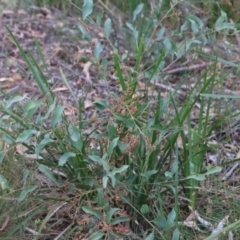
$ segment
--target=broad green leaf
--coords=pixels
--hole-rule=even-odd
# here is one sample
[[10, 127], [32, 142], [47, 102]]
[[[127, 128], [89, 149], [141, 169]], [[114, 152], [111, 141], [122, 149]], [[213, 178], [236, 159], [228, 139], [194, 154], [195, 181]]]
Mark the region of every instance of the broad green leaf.
[[172, 238], [172, 240], [179, 240], [180, 238], [180, 232], [178, 228], [176, 228], [173, 233]]
[[54, 112], [53, 115], [51, 122], [51, 125], [53, 129], [55, 128], [56, 124], [61, 123], [62, 119], [62, 115], [64, 110], [64, 107], [62, 106], [57, 106], [57, 107]]
[[132, 128], [136, 126], [136, 124], [134, 120], [134, 119], [129, 118], [129, 120], [128, 118], [125, 122], [125, 126], [128, 128]]
[[169, 11], [172, 7], [171, 8], [172, 3], [171, 5], [172, 2], [169, 0], [163, 0], [158, 3], [161, 4], [160, 9], [161, 12], [165, 12]]
[[44, 138], [39, 144], [40, 145], [45, 145], [51, 142], [55, 142], [54, 141], [50, 136], [50, 134], [46, 134], [45, 133]]
[[49, 180], [53, 182], [58, 186], [59, 184], [55, 177], [48, 167], [44, 165], [40, 165], [38, 168], [38, 170], [44, 174]]
[[172, 174], [179, 173], [177, 172], [178, 170], [178, 161], [174, 161], [172, 165], [172, 172], [171, 170]]
[[167, 221], [165, 217], [163, 216], [161, 216], [153, 220], [153, 223], [158, 227], [164, 229], [167, 224]]
[[10, 145], [14, 143], [14, 139], [7, 134], [4, 133], [3, 138], [2, 138], [6, 143]]
[[217, 20], [215, 24], [215, 28], [216, 30], [221, 29], [222, 26], [224, 21], [226, 20], [221, 16], [217, 19]]
[[121, 121], [125, 123], [129, 118], [130, 117], [122, 115], [114, 113], [113, 114], [116, 119]]
[[231, 23], [223, 23], [221, 27], [222, 28], [216, 29], [218, 31], [226, 29], [231, 30], [229, 29], [236, 31], [237, 30], [235, 25]]
[[173, 185], [169, 184], [164, 185], [167, 187], [165, 188], [169, 188], [173, 193], [175, 196], [176, 190]]
[[81, 136], [78, 128], [77, 128], [70, 123], [68, 128], [68, 132], [72, 141], [75, 142], [79, 141], [80, 140], [80, 136]]
[[121, 60], [124, 61], [126, 58], [127, 60], [128, 54], [127, 53], [123, 53], [121, 56]]
[[83, 146], [83, 143], [81, 138], [81, 134], [78, 128], [77, 128], [71, 124], [69, 124], [69, 126], [68, 130], [69, 136], [66, 136], [71, 138], [73, 147], [74, 147], [78, 150], [81, 151]]
[[102, 183], [103, 181], [103, 188], [107, 189], [105, 188], [107, 188], [107, 184], [109, 177], [107, 176], [103, 176]]
[[61, 156], [59, 160], [59, 164], [57, 165], [62, 166], [66, 163], [69, 158], [77, 156], [76, 155], [76, 154], [72, 152], [67, 152], [65, 153]]
[[105, 233], [101, 232], [96, 232], [90, 236], [89, 239], [90, 240], [97, 240], [102, 239], [103, 236], [105, 236]]
[[48, 109], [47, 113], [45, 115], [42, 119], [45, 120], [49, 118], [49, 116], [53, 111], [55, 109], [56, 103], [54, 103], [56, 102], [52, 103]]
[[142, 175], [143, 177], [142, 181], [144, 182], [148, 182], [150, 177], [158, 172], [157, 170], [150, 170], [145, 173], [141, 173], [141, 177]]
[[109, 61], [108, 60], [104, 58], [105, 59], [102, 59], [101, 63], [102, 69], [104, 72], [108, 72], [107, 71], [109, 65]]
[[110, 170], [110, 166], [107, 160], [103, 159], [101, 159], [101, 160], [103, 167], [107, 174], [108, 174]]
[[107, 150], [108, 155], [110, 158], [112, 154], [114, 149], [117, 145], [119, 140], [119, 137], [115, 138], [114, 138], [110, 144], [110, 145]]
[[148, 177], [149, 177], [157, 173], [159, 171], [155, 170], [151, 170], [147, 171], [144, 175]]
[[24, 186], [27, 182], [27, 179], [29, 175], [30, 171], [26, 169], [23, 174], [23, 181], [22, 179]]
[[101, 22], [103, 17], [103, 13], [101, 12], [99, 13], [98, 13], [96, 18], [96, 22], [98, 26], [101, 26]]
[[217, 30], [217, 31], [221, 29], [223, 25], [223, 23], [227, 21], [228, 19], [227, 18], [227, 14], [223, 11], [221, 9], [221, 15], [217, 20], [215, 24], [215, 30]]
[[109, 107], [108, 103], [104, 100], [100, 100], [102, 99], [98, 100], [97, 100], [93, 102], [95, 105], [98, 111], [99, 110], [101, 111]]
[[194, 20], [190, 19], [189, 20], [191, 25], [191, 29], [195, 35], [196, 34], [199, 32], [199, 26], [198, 25]]
[[88, 31], [86, 30], [84, 26], [80, 24], [78, 27], [81, 32], [86, 40], [90, 42], [92, 38], [92, 37]]
[[168, 39], [170, 38], [165, 38], [163, 41], [163, 43], [165, 47], [165, 51], [166, 53], [170, 53], [172, 50], [172, 44], [170, 40]]
[[54, 142], [54, 140], [50, 138], [50, 134], [46, 134], [44, 137], [44, 139], [37, 145], [35, 149], [36, 157], [38, 159], [40, 151], [47, 145], [50, 143]]
[[204, 26], [204, 24], [202, 20], [196, 16], [192, 15], [188, 17], [189, 21], [190, 19], [194, 21], [198, 24], [198, 26], [201, 30]]
[[97, 197], [97, 202], [98, 206], [101, 206], [101, 208], [104, 204], [105, 203], [103, 189], [102, 188], [98, 188], [97, 191], [98, 192]]
[[125, 152], [129, 145], [129, 143], [120, 142], [119, 140], [118, 145], [118, 146], [121, 152], [124, 153], [125, 153]]
[[38, 133], [39, 132], [34, 129], [30, 129], [32, 130], [26, 130], [17, 137], [16, 142], [24, 142], [28, 139], [33, 135], [37, 135]]
[[29, 187], [25, 189], [21, 192], [19, 197], [17, 199], [18, 202], [21, 202], [26, 198], [27, 194], [31, 193], [37, 189], [37, 186], [31, 186], [33, 187]]
[[105, 220], [106, 223], [109, 224], [111, 223], [112, 217], [114, 213], [120, 210], [119, 208], [112, 208], [107, 214]]
[[101, 218], [103, 214], [101, 213], [103, 212], [99, 211], [87, 206], [83, 206], [82, 208], [85, 213], [90, 214], [98, 218]]
[[76, 142], [72, 142], [73, 148], [74, 146], [77, 150], [82, 151], [83, 143], [83, 142], [81, 138], [77, 141]]
[[134, 113], [135, 118], [136, 118], [141, 115], [145, 113], [146, 113], [147, 108], [148, 108], [148, 104], [150, 104], [152, 103], [150, 102], [147, 104], [141, 104], [140, 106], [140, 103], [137, 107], [137, 110], [135, 114]]
[[127, 27], [132, 31], [136, 31], [135, 30], [134, 26], [130, 23], [126, 22]]
[[97, 155], [88, 155], [89, 158], [95, 162], [96, 162], [102, 165], [102, 158]]
[[107, 130], [109, 139], [112, 140], [116, 137], [117, 133], [116, 127], [114, 126], [109, 126]]
[[112, 218], [111, 224], [114, 225], [124, 222], [127, 222], [131, 220], [127, 217], [117, 217], [113, 219]]
[[40, 100], [33, 100], [28, 102], [24, 105], [23, 109], [24, 107], [25, 112], [25, 116], [30, 119], [32, 118], [32, 117], [36, 112], [39, 107], [42, 103], [42, 101]]
[[207, 172], [204, 174], [208, 175], [218, 173], [222, 171], [222, 167], [218, 166], [214, 167], [211, 167], [207, 166]]
[[185, 179], [194, 179], [200, 181], [202, 181], [206, 179], [206, 175], [204, 174], [196, 174], [198, 175], [192, 174], [194, 175], [191, 175]]
[[27, 96], [27, 94], [23, 95], [25, 96], [16, 96], [8, 101], [7, 102], [5, 106], [6, 109], [10, 108], [12, 105], [13, 104], [17, 102], [20, 102], [24, 100]]
[[172, 172], [166, 171], [164, 175], [168, 178], [172, 179], [173, 177], [173, 173]]
[[143, 215], [149, 213], [150, 211], [150, 209], [148, 205], [147, 204], [143, 204], [140, 209], [140, 210]]
[[103, 47], [101, 43], [99, 42], [98, 42], [94, 49], [94, 55], [96, 58], [98, 62], [100, 59], [100, 55], [103, 50]]
[[5, 189], [9, 190], [12, 190], [8, 182], [4, 177], [4, 176], [0, 174], [0, 189], [3, 190], [7, 190]]
[[112, 174], [112, 172], [109, 172], [108, 175], [111, 179], [112, 183], [113, 188], [114, 187], [116, 183], [116, 180], [115, 175]]
[[38, 111], [37, 116], [35, 122], [37, 125], [42, 127], [43, 125], [43, 120], [41, 114], [41, 113], [42, 112]]
[[181, 43], [180, 47], [176, 50], [175, 55], [176, 53], [177, 58], [180, 58], [188, 51], [192, 44], [200, 44], [202, 43], [198, 40], [194, 39], [191, 39], [187, 40], [185, 41], [187, 42]]
[[84, 21], [92, 12], [93, 10], [93, 1], [91, 0], [84, 0], [84, 2], [82, 10], [82, 15]]
[[133, 13], [133, 21], [132, 19], [133, 23], [135, 21], [138, 14], [141, 13], [142, 9], [143, 9], [144, 5], [143, 3], [140, 3], [136, 8]]
[[104, 32], [107, 38], [110, 36], [111, 30], [111, 19], [109, 18], [105, 21], [104, 26]]
[[129, 166], [130, 165], [124, 165], [119, 168], [115, 168], [112, 170], [112, 174], [115, 175], [117, 173], [121, 173], [125, 171]]
[[0, 154], [0, 162], [1, 164], [6, 154], [6, 151], [1, 151]]
[[146, 237], [145, 240], [154, 240], [154, 231]]
[[173, 208], [169, 214], [168, 213], [167, 221], [168, 229], [167, 227], [168, 230], [174, 226], [174, 224], [176, 217], [176, 212], [174, 208]]
[[181, 27], [180, 30], [182, 32], [188, 30], [190, 24], [188, 20], [187, 19]]
[[157, 31], [156, 36], [158, 39], [164, 38], [163, 37], [166, 30], [166, 28], [164, 27], [162, 27]]

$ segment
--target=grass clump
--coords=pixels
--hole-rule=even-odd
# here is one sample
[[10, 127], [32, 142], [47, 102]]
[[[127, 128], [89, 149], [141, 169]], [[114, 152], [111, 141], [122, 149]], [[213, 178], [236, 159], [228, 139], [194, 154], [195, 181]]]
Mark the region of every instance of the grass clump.
[[[117, 238], [136, 239], [179, 239], [181, 235], [196, 234], [195, 229], [185, 230], [187, 224], [183, 224], [188, 212], [187, 206], [198, 209], [199, 199], [205, 195], [200, 192], [202, 182], [221, 170], [221, 166], [205, 166], [204, 156], [211, 148], [208, 143], [208, 139], [216, 128], [225, 120], [211, 123], [211, 114], [215, 88], [221, 81], [217, 74], [216, 62], [210, 63], [208, 68], [199, 76], [183, 101], [176, 97], [180, 86], [166, 94], [154, 91], [159, 84], [157, 80], [162, 77], [167, 83], [169, 76], [167, 72], [171, 64], [185, 58], [187, 54], [195, 52], [209, 58], [214, 58], [236, 68], [236, 65], [217, 56], [211, 57], [200, 49], [209, 43], [208, 39], [216, 37], [215, 32], [207, 29], [199, 17], [189, 16], [181, 23], [180, 30], [172, 30], [172, 35], [162, 24], [167, 18], [179, 18], [173, 14], [176, 6], [162, 5], [147, 19], [140, 15], [152, 7], [135, 1], [136, 5], [125, 5], [131, 13], [131, 19], [126, 24], [127, 28], [125, 37], [131, 40], [132, 57], [127, 51], [121, 52], [111, 39], [114, 23], [111, 18], [102, 19], [100, 15], [96, 15], [96, 26], [105, 36], [107, 41], [112, 48], [112, 58], [117, 78], [116, 83], [122, 88], [119, 94], [110, 92], [108, 98], [94, 100], [95, 116], [90, 119], [85, 119], [84, 99], [78, 99], [61, 69], [62, 78], [69, 90], [78, 110], [77, 116], [70, 119], [65, 113], [65, 106], [59, 102], [50, 87], [43, 70], [29, 51], [24, 51], [18, 41], [8, 28], [9, 33], [20, 51], [44, 97], [43, 99], [28, 99], [26, 95], [10, 97], [5, 96], [5, 100], [0, 100], [1, 116], [0, 128], [3, 141], [0, 159], [2, 164], [17, 157], [19, 163], [23, 156], [27, 159], [34, 155], [34, 161], [21, 173], [23, 181], [14, 197], [21, 202], [37, 199], [39, 209], [33, 209], [26, 219], [21, 215], [21, 224], [6, 233], [6, 238], [17, 231], [28, 231], [37, 239], [44, 239], [54, 228], [59, 230], [56, 239], [113, 239]], [[77, 27], [91, 46], [93, 38], [86, 25], [94, 22], [90, 15], [93, 10], [92, 1], [84, 1], [81, 24]], [[102, 59], [103, 45], [101, 41], [92, 47], [94, 55], [92, 61], [98, 69], [103, 82], [107, 82], [107, 67], [109, 59]], [[228, 34], [227, 30], [236, 31], [234, 24], [229, 23], [226, 15], [222, 13], [215, 26], [217, 32], [224, 28], [224, 36]], [[4, 197], [12, 190], [5, 171], [1, 179], [2, 193]], [[46, 179], [39, 182], [27, 180], [31, 173]], [[11, 154], [11, 150], [16, 148], [17, 144], [25, 149], [17, 156]], [[46, 61], [36, 40], [36, 48], [43, 64], [47, 68]], [[196, 111], [197, 105], [198, 121], [193, 124], [192, 112]], [[133, 67], [129, 67], [130, 57], [134, 58]], [[54, 217], [57, 212], [60, 216], [56, 221]], [[224, 215], [215, 220], [219, 222]], [[225, 32], [225, 23], [229, 24]], [[142, 19], [148, 20], [144, 25]]]

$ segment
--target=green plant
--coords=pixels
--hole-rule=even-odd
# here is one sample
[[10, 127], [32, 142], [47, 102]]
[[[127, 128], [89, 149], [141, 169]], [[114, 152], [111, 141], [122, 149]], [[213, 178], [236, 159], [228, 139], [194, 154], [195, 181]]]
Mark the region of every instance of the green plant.
[[[128, 236], [133, 239], [136, 235], [142, 239], [180, 239], [181, 230], [178, 223], [184, 219], [185, 212], [181, 207], [179, 195], [183, 189], [188, 204], [196, 209], [198, 202], [198, 190], [201, 182], [210, 175], [221, 171], [220, 167], [205, 167], [204, 156], [209, 149], [207, 140], [216, 126], [209, 124], [213, 90], [220, 80], [216, 80], [216, 64], [212, 63], [199, 78], [181, 105], [176, 97], [177, 90], [164, 96], [159, 93], [155, 98], [151, 96], [150, 85], [156, 85], [156, 80], [162, 76], [168, 61], [181, 61], [188, 52], [194, 52], [235, 67], [237, 65], [220, 58], [209, 55], [196, 48], [208, 44], [208, 38], [216, 36], [214, 31], [208, 31], [199, 17], [187, 16], [180, 27], [180, 31], [169, 37], [165, 28], [161, 26], [162, 21], [171, 18], [175, 5], [171, 7], [168, 0], [158, 8], [144, 26], [141, 20], [141, 14], [144, 10], [144, 5], [137, 0], [128, 6], [131, 14], [131, 21], [126, 23], [135, 55], [135, 63], [133, 68], [126, 68], [128, 52], [122, 53], [116, 49], [110, 39], [112, 31], [112, 20], [108, 17], [103, 24], [100, 15], [96, 16], [96, 27], [103, 32], [113, 51], [113, 60], [122, 94], [118, 95], [109, 92], [109, 99], [101, 99], [94, 102], [98, 115], [90, 120], [82, 116], [84, 99], [79, 101], [61, 69], [60, 72], [63, 80], [72, 95], [79, 113], [75, 119], [69, 119], [64, 112], [65, 107], [57, 101], [40, 66], [31, 53], [23, 51], [18, 41], [8, 28], [9, 33], [20, 51], [44, 97], [40, 100], [28, 99], [26, 95], [13, 97], [0, 102], [2, 115], [0, 129], [4, 136], [3, 140], [12, 148], [17, 144], [22, 144], [35, 156], [36, 162], [33, 166], [44, 174], [55, 187], [65, 193], [63, 198], [51, 197], [44, 193], [46, 199], [65, 202], [54, 208], [40, 220], [35, 219], [37, 231], [36, 240], [44, 231], [44, 227], [58, 208], [67, 206], [67, 212], [74, 212], [73, 216], [69, 214], [75, 221], [70, 224], [73, 229], [66, 232], [65, 239], [70, 236], [93, 239], [124, 237]], [[82, 21], [78, 28], [91, 45], [92, 34], [87, 29], [87, 21], [95, 22], [89, 17], [93, 10], [93, 2], [85, 0], [82, 11]], [[93, 47], [94, 57], [92, 61], [102, 72], [103, 79], [106, 74], [107, 59], [100, 59], [103, 48], [101, 41]], [[236, 30], [234, 25], [229, 23], [223, 11], [215, 26], [218, 31], [225, 29]], [[42, 189], [35, 185], [26, 187], [24, 183], [23, 191], [19, 192], [18, 199], [22, 201], [30, 194]], [[199, 120], [193, 127], [191, 113], [199, 102]], [[44, 67], [49, 72], [42, 52], [37, 41], [34, 42]], [[192, 34], [179, 43], [174, 39], [181, 38], [190, 29]], [[145, 79], [144, 91], [138, 88], [140, 77]], [[2, 163], [8, 151], [4, 149], [0, 156]], [[29, 173], [26, 169], [23, 175], [25, 183]], [[174, 114], [168, 114], [169, 109], [173, 109]], [[141, 226], [142, 232], [136, 226], [136, 222]], [[156, 53], [150, 58], [150, 50]]]

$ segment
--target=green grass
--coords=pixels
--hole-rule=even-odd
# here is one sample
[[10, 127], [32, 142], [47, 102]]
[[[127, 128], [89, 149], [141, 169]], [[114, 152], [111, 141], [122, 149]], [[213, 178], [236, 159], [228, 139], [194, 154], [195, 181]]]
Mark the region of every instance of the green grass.
[[[234, 32], [236, 28], [223, 13], [213, 17], [219, 20], [209, 30], [200, 18], [190, 16], [183, 20], [174, 14], [175, 10], [179, 10], [178, 5], [170, 7], [169, 0], [157, 7], [153, 1], [149, 4], [141, 5], [142, 1], [123, 1], [119, 6], [124, 22], [128, 18], [126, 26], [126, 36], [134, 52], [135, 64], [132, 68], [126, 68], [127, 55], [114, 49], [113, 60], [119, 85], [123, 91], [121, 95], [109, 93], [110, 98], [95, 101], [96, 115], [94, 119], [84, 119], [84, 100], [79, 100], [72, 89], [62, 70], [60, 71], [63, 81], [68, 88], [78, 110], [77, 117], [70, 119], [64, 113], [65, 106], [60, 103], [51, 89], [43, 72], [48, 68], [45, 58], [37, 41], [35, 43], [38, 54], [45, 69], [41, 69], [40, 65], [29, 51], [24, 51], [14, 34], [8, 29], [9, 33], [29, 68], [44, 98], [36, 100], [21, 96], [6, 96], [6, 101], [0, 100], [0, 129], [2, 141], [0, 160], [1, 192], [0, 208], [2, 212], [0, 221], [4, 222], [8, 214], [11, 216], [9, 225], [4, 228], [4, 238], [9, 239], [21, 234], [21, 238], [44, 239], [52, 232], [57, 232], [59, 239], [114, 239], [118, 238], [133, 239], [137, 236], [141, 239], [191, 239], [209, 239], [210, 230], [202, 234], [181, 224], [190, 213], [188, 206], [198, 210], [201, 216], [212, 223], [218, 223], [227, 215], [231, 214], [230, 221], [232, 225], [238, 216], [238, 204], [234, 196], [238, 193], [238, 188], [227, 187], [216, 179], [215, 173], [221, 172], [221, 166], [205, 166], [204, 156], [210, 149], [208, 139], [216, 129], [233, 116], [225, 116], [212, 122], [211, 114], [214, 105], [223, 103], [217, 97], [228, 99], [226, 95], [214, 95], [214, 89], [222, 83], [221, 73], [218, 73], [217, 61], [237, 69], [238, 64], [223, 59], [218, 56], [204, 53], [202, 49], [211, 39], [216, 39], [216, 30], [220, 36], [228, 38], [229, 30]], [[164, 78], [167, 84], [169, 76], [164, 72], [165, 62], [181, 60], [193, 53], [212, 61], [208, 68], [196, 77], [194, 86], [189, 91], [184, 100], [179, 100], [177, 91], [187, 80], [187, 73], [182, 74], [182, 83], [163, 97], [160, 93], [152, 99], [150, 86], [156, 85], [157, 79]], [[85, 27], [88, 21], [94, 22], [99, 15], [97, 9], [91, 16], [92, 10], [91, 0], [82, 8], [82, 23], [79, 28], [86, 39], [91, 43], [91, 34]], [[104, 61], [100, 61], [101, 45], [97, 44], [94, 49], [95, 59], [91, 59], [98, 67], [100, 76], [104, 78], [107, 74]], [[111, 20], [104, 19], [98, 28], [104, 33], [108, 42], [114, 48], [110, 35], [112, 28]], [[56, 1], [46, 1], [40, 4], [44, 6], [59, 4], [61, 8], [66, 9], [66, 2]], [[238, 221], [232, 226], [234, 236], [239, 236]], [[162, 27], [163, 21], [169, 21], [172, 27], [171, 31]], [[193, 114], [198, 105], [198, 121], [193, 125]], [[17, 145], [27, 149], [17, 155], [14, 151]], [[144, 77], [144, 91], [139, 91], [139, 82]], [[108, 9], [115, 1], [100, 4]], [[9, 213], [4, 211], [9, 204], [13, 206]], [[155, 6], [150, 19], [145, 17], [151, 10]], [[35, 154], [35, 159], [29, 163], [30, 154]], [[9, 201], [8, 197], [14, 198], [14, 205]], [[91, 126], [92, 132], [85, 133]], [[41, 180], [34, 178], [41, 175]], [[229, 109], [223, 109], [223, 114]], [[194, 10], [190, 4], [190, 11]]]

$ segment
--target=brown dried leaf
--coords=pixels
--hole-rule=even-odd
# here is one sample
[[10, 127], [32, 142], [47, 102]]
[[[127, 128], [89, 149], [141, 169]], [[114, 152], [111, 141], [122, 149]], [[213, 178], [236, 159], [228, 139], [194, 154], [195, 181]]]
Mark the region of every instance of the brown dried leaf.
[[25, 146], [21, 144], [17, 144], [16, 147], [17, 154], [18, 153], [22, 155], [28, 150]]
[[66, 87], [59, 87], [54, 89], [51, 91], [56, 92], [65, 91], [69, 89]]
[[2, 225], [0, 229], [0, 231], [3, 231], [7, 226], [10, 219], [10, 218], [11, 217], [7, 216], [5, 221]]
[[92, 83], [89, 70], [92, 64], [89, 60], [88, 62], [84, 64], [83, 73], [85, 73], [87, 82], [92, 84]]
[[84, 106], [86, 110], [87, 109], [93, 106], [94, 104], [91, 102], [93, 101], [87, 100], [84, 102]]
[[239, 159], [240, 157], [240, 150], [237, 154], [236, 158]]

